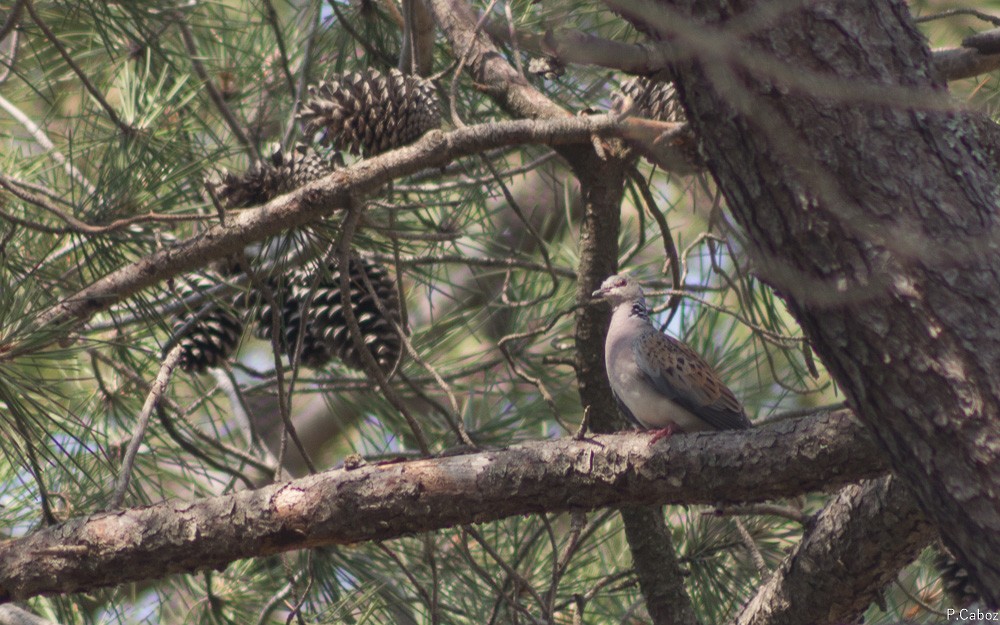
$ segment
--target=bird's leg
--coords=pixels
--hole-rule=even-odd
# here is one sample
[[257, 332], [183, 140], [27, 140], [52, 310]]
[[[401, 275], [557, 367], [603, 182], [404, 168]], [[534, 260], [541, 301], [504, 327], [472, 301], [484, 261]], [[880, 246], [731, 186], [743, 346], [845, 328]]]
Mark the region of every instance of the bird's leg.
[[661, 439], [669, 438], [678, 431], [680, 431], [675, 424], [672, 423], [661, 429], [653, 430], [651, 431], [652, 435], [648, 443], [649, 446], [651, 446]]

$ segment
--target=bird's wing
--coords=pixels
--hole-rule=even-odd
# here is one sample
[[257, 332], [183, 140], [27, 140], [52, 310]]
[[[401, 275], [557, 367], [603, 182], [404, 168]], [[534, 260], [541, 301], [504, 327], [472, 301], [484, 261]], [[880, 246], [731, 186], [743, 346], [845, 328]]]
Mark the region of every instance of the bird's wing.
[[685, 344], [651, 328], [649, 332], [643, 333], [633, 341], [633, 350], [638, 368], [646, 376], [648, 381], [659, 393], [688, 410], [715, 429], [745, 429], [751, 425], [740, 402], [705, 361]]

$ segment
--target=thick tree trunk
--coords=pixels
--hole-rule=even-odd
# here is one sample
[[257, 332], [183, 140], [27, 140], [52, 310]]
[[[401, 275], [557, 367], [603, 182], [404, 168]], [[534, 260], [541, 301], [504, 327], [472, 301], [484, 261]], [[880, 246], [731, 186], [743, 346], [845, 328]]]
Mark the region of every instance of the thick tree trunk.
[[[998, 177], [986, 144], [988, 121], [945, 107], [945, 86], [934, 79], [928, 50], [902, 2], [818, 2], [766, 15], [743, 3], [691, 1], [662, 4], [671, 19], [658, 27], [661, 36], [697, 46], [676, 13], [713, 23], [696, 54], [676, 67], [680, 91], [712, 171], [748, 241], [760, 275], [778, 289], [860, 417], [867, 424], [946, 541], [967, 565], [985, 599], [1000, 605], [1000, 298], [1000, 257], [997, 253]], [[713, 29], [740, 24], [742, 39]], [[646, 12], [647, 25], [657, 17]]]

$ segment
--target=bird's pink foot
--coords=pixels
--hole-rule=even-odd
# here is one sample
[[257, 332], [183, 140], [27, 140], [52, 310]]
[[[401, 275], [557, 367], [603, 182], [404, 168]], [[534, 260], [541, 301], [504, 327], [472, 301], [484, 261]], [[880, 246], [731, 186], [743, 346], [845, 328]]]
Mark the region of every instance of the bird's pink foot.
[[673, 424], [671, 424], [666, 427], [661, 429], [651, 431], [652, 435], [648, 443], [649, 446], [651, 446], [661, 439], [669, 438], [680, 430]]

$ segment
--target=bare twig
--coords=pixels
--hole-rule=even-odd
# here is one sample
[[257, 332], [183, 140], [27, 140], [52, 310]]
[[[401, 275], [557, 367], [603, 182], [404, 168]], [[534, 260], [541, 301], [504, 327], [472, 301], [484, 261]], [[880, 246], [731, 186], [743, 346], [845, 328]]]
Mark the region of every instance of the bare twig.
[[203, 63], [193, 34], [183, 15], [178, 15], [176, 22], [186, 49], [190, 57], [192, 67], [204, 86], [211, 100], [223, 118], [233, 135], [251, 157], [257, 160], [262, 159], [257, 146], [250, 141], [244, 130], [245, 124], [240, 122], [226, 103], [216, 84], [209, 75]]
[[112, 510], [119, 508], [123, 502], [128, 487], [135, 458], [141, 445], [152, 414], [166, 390], [174, 369], [179, 362], [182, 354], [182, 347], [177, 345], [167, 353], [162, 362], [158, 373], [154, 380], [141, 410], [134, 428], [132, 437], [125, 453], [119, 475], [116, 481], [114, 491], [107, 509]]
[[954, 8], [927, 15], [913, 17], [914, 23], [923, 23], [959, 15], [969, 15], [990, 23], [996, 26], [1000, 26], [1000, 18], [974, 9], [966, 8]]
[[745, 548], [749, 554], [759, 575], [763, 578], [767, 575], [768, 571], [765, 561], [753, 537], [742, 521], [739, 517], [734, 517], [733, 521], [740, 536]]
[[54, 144], [44, 131], [16, 106], [0, 94], [0, 106], [20, 124], [32, 137], [36, 142], [44, 148], [54, 161], [62, 165], [70, 176], [84, 187], [89, 194], [96, 194], [96, 187], [88, 181], [84, 175], [56, 148]]
[[[379, 366], [361, 332], [357, 318], [351, 305], [344, 305], [342, 309], [353, 344], [363, 363], [366, 373], [376, 381], [386, 398], [402, 415], [409, 426], [419, 448], [423, 454], [430, 455], [430, 444], [419, 423], [398, 397], [390, 385], [386, 376]], [[337, 246], [337, 251], [339, 255], [340, 267], [345, 268], [349, 267], [352, 241], [362, 214], [360, 203], [350, 201], [347, 215], [343, 221], [341, 233]], [[351, 302], [350, 291], [350, 272], [343, 270], [339, 274], [339, 283], [342, 302]]]
[[0, 42], [4, 41], [8, 35], [12, 32], [20, 20], [26, 0], [16, 0], [12, 6], [8, 11], [7, 16], [4, 22], [0, 27]]
[[759, 515], [776, 516], [795, 521], [804, 526], [809, 526], [812, 521], [812, 517], [806, 514], [802, 510], [788, 506], [765, 503], [759, 504], [717, 506], [710, 510], [705, 511], [704, 514], [717, 515]]
[[[63, 229], [58, 229], [40, 224], [36, 224], [33, 228], [48, 232], [75, 232], [88, 235], [102, 235], [118, 231], [138, 223], [156, 222], [167, 223], [194, 221], [204, 221], [206, 217], [199, 215], [169, 215], [152, 213], [114, 220], [109, 224], [97, 226], [89, 224], [62, 210], [46, 199], [23, 189], [21, 184], [0, 173], [0, 186], [6, 189], [13, 195], [54, 215], [69, 226]], [[19, 219], [11, 215], [12, 220]]]
[[85, 88], [105, 111], [114, 124], [124, 135], [131, 135], [135, 129], [121, 119], [117, 113], [104, 96], [93, 84], [63, 45], [55, 34], [39, 16], [31, 0], [26, 0], [24, 5], [32, 19], [67, 64], [77, 76]]

